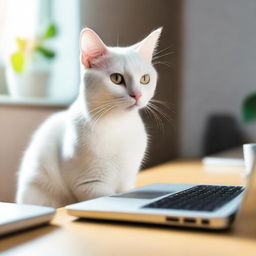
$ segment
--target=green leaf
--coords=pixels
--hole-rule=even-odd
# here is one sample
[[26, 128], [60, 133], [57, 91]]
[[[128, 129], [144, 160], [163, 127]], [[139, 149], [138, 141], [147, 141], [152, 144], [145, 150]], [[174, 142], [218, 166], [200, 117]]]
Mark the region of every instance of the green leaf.
[[37, 51], [47, 58], [51, 59], [55, 57], [55, 54], [53, 50], [45, 48], [42, 46], [37, 46], [35, 50]]
[[252, 94], [246, 97], [242, 105], [242, 112], [243, 120], [246, 122], [250, 122], [256, 120], [256, 93], [254, 94]]
[[13, 68], [15, 72], [19, 73], [23, 72], [24, 68], [25, 60], [24, 54], [21, 52], [19, 51], [11, 55], [11, 63]]
[[57, 30], [55, 25], [54, 24], [50, 24], [52, 25], [49, 25], [42, 37], [44, 39], [52, 38], [53, 37], [57, 35]]

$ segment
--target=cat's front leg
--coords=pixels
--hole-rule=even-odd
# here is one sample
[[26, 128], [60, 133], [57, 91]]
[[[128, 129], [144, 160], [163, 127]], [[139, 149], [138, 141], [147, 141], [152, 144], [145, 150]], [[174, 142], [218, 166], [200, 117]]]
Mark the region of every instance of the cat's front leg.
[[104, 196], [107, 196], [115, 194], [115, 190], [111, 184], [95, 179], [95, 180], [86, 181], [78, 184], [73, 188], [74, 195], [75, 195], [78, 201], [83, 201], [92, 199]]
[[16, 197], [16, 202], [22, 204], [26, 204], [41, 205], [48, 206], [56, 208], [63, 206], [63, 203], [52, 195], [47, 191], [43, 189], [37, 184], [27, 184], [26, 186], [22, 186], [18, 189]]

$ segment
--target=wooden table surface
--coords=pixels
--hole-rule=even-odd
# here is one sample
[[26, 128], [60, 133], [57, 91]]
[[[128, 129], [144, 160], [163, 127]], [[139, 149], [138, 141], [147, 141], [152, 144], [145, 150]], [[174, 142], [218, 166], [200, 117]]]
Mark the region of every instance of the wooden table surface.
[[[136, 255], [173, 255], [201, 255], [206, 256], [210, 255], [243, 256], [256, 255], [256, 236], [254, 232], [256, 229], [256, 223], [250, 223], [247, 219], [242, 223], [235, 225], [231, 230], [218, 232], [182, 229], [149, 225], [129, 224], [123, 224], [111, 222], [82, 221], [67, 215], [64, 209], [58, 209], [56, 216], [50, 225], [41, 227], [11, 235], [0, 239], [0, 255], [22, 256], [53, 255], [69, 256], [92, 255], [109, 255], [118, 256], [127, 255], [131, 256]], [[204, 167], [200, 161], [175, 161], [149, 169], [140, 173], [138, 178], [137, 185], [138, 186], [154, 183], [180, 183], [223, 184], [244, 184], [242, 176], [244, 169], [241, 167], [226, 168], [222, 167]]]

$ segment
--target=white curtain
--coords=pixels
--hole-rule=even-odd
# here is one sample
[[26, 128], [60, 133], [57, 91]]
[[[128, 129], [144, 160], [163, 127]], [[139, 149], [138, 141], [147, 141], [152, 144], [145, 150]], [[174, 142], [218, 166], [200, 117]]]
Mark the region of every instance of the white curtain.
[[38, 21], [39, 5], [39, 0], [0, 0], [0, 60], [6, 58], [15, 46], [15, 37], [22, 37], [29, 38], [34, 36], [36, 32], [36, 26]]

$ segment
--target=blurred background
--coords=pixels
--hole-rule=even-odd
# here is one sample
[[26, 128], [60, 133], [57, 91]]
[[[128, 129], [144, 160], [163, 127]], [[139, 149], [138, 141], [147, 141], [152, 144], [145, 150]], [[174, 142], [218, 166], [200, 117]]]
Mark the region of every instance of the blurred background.
[[152, 138], [149, 150], [149, 159], [144, 167], [148, 167], [178, 158], [198, 158], [240, 145], [245, 141], [253, 142], [256, 137], [256, 127], [254, 123], [245, 123], [242, 118], [241, 107], [245, 97], [256, 91], [256, 15], [256, 0], [171, 0], [131, 0], [127, 1], [111, 0], [0, 0], [0, 201], [13, 201], [16, 183], [16, 174], [21, 158], [34, 130], [52, 113], [65, 109], [73, 102], [77, 95], [79, 86], [79, 31], [87, 25], [99, 34], [107, 45], [116, 45], [125, 46], [135, 43], [143, 38], [154, 29], [163, 26], [163, 33], [160, 40], [159, 51], [159, 62], [156, 66], [159, 74], [159, 80], [156, 98], [168, 103], [162, 109], [170, 121], [163, 120], [163, 128], [157, 126], [156, 122], [142, 113]]

